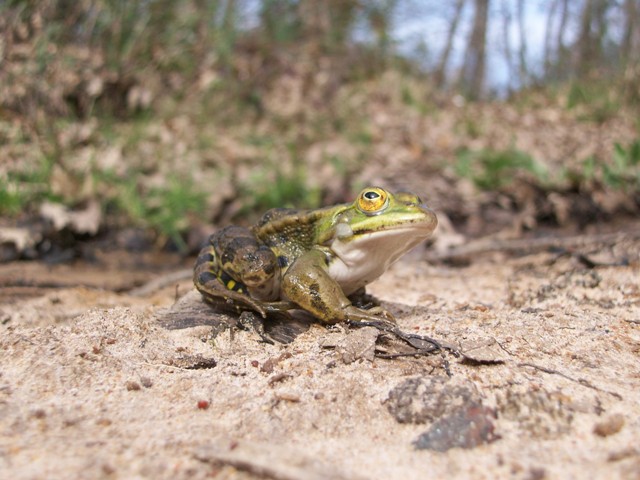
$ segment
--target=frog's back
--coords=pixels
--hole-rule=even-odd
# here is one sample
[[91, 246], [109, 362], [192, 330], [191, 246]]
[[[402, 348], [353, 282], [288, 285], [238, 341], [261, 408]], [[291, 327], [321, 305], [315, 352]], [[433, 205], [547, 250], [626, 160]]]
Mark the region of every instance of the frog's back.
[[319, 223], [334, 213], [336, 206], [319, 209], [307, 210], [276, 208], [267, 211], [253, 228], [253, 232], [258, 239], [270, 247], [278, 257], [282, 267], [288, 266], [298, 257], [318, 244], [318, 231]]

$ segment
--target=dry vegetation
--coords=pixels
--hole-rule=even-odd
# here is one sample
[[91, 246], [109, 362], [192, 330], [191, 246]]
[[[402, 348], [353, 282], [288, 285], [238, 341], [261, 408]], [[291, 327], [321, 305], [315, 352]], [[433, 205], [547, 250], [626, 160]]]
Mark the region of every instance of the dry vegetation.
[[[178, 12], [103, 4], [91, 11], [81, 2], [68, 12], [52, 1], [33, 6], [27, 2], [2, 7], [3, 53], [0, 130], [0, 190], [4, 260], [59, 255], [77, 242], [93, 237], [114, 239], [119, 247], [144, 249], [168, 246], [193, 253], [212, 223], [245, 222], [270, 206], [310, 206], [345, 201], [363, 184], [376, 183], [418, 191], [465, 234], [478, 235], [515, 226], [514, 233], [540, 225], [577, 227], [637, 213], [640, 178], [640, 144], [632, 84], [621, 78], [618, 91], [598, 81], [542, 90], [526, 89], [507, 101], [468, 102], [462, 96], [436, 89], [427, 75], [418, 72], [410, 63], [364, 45], [328, 46], [307, 32], [307, 44], [268, 42], [270, 31], [231, 32], [225, 23], [209, 31], [203, 29], [196, 3]], [[233, 39], [233, 55], [225, 54], [225, 42]], [[174, 13], [178, 16], [163, 29], [161, 21]], [[225, 10], [214, 1], [208, 8]]]

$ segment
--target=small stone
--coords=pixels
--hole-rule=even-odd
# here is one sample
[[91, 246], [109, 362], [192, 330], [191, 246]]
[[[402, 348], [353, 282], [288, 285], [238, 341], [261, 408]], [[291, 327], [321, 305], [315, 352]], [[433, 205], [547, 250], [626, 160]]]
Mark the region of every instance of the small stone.
[[483, 444], [492, 442], [500, 437], [493, 432], [495, 428], [493, 421], [496, 417], [495, 411], [477, 402], [470, 403], [439, 419], [431, 425], [431, 427], [413, 442], [416, 449], [426, 449], [441, 452], [445, 452], [453, 448], [459, 448], [470, 449]]
[[126, 384], [126, 389], [129, 391], [136, 391], [141, 390], [141, 386], [138, 382], [132, 381], [127, 381]]
[[274, 395], [276, 399], [282, 401], [287, 401], [293, 403], [297, 403], [301, 401], [301, 400], [300, 396], [289, 392], [278, 392]]
[[279, 382], [281, 382], [292, 377], [292, 375], [287, 373], [281, 373], [283, 372], [276, 374], [269, 378], [268, 383], [271, 386]]
[[531, 480], [542, 480], [548, 477], [545, 469], [542, 467], [530, 467], [528, 479]]
[[379, 330], [373, 327], [364, 327], [350, 333], [336, 346], [336, 350], [340, 355], [344, 363], [348, 364], [360, 359], [374, 361], [376, 341], [379, 335]]
[[623, 427], [625, 422], [624, 418], [622, 414], [619, 413], [611, 415], [602, 421], [595, 424], [593, 431], [596, 435], [603, 437], [607, 437], [615, 434], [619, 432]]
[[465, 343], [461, 346], [460, 350], [464, 360], [475, 363], [482, 364], [490, 364], [503, 363], [504, 361], [505, 352], [501, 348], [495, 338], [488, 338]]
[[149, 377], [143, 376], [144, 377], [140, 377], [140, 382], [144, 388], [149, 388], [153, 386], [153, 382], [152, 381]]
[[45, 418], [46, 417], [46, 413], [44, 409], [40, 409], [40, 408], [32, 411], [31, 414], [32, 418], [41, 419]]
[[406, 380], [390, 391], [386, 404], [389, 411], [399, 423], [409, 423], [420, 424], [430, 422], [449, 414], [471, 402], [480, 402], [480, 396], [474, 384], [468, 381], [457, 382], [443, 376], [435, 376], [431, 377], [417, 377]]

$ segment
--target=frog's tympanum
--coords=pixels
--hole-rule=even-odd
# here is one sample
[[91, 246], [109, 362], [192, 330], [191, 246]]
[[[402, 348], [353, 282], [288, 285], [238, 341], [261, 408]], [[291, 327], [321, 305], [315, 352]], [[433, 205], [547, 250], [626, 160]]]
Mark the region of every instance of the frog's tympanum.
[[305, 310], [323, 322], [334, 323], [345, 321], [358, 322], [394, 321], [393, 316], [378, 306], [363, 309], [364, 287], [380, 276], [403, 254], [427, 238], [438, 224], [435, 214], [421, 202], [418, 196], [408, 193], [391, 193], [379, 187], [368, 187], [361, 191], [354, 202], [313, 210], [271, 209], [251, 228], [229, 226], [213, 234], [197, 258], [193, 282], [208, 303], [228, 309], [257, 312], [264, 318], [271, 312], [284, 312], [295, 309]]

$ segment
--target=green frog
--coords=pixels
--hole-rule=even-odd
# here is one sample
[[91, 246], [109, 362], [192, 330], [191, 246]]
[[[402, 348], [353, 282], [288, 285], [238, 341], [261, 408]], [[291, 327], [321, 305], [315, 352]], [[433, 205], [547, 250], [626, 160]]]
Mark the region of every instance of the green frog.
[[266, 318], [269, 313], [301, 309], [325, 323], [350, 322], [395, 322], [393, 316], [378, 305], [370, 305], [364, 287], [380, 276], [403, 254], [427, 238], [437, 226], [437, 217], [416, 195], [404, 192], [394, 194], [380, 187], [367, 187], [361, 191], [354, 202], [312, 210], [270, 209], [254, 227], [229, 226], [213, 234], [198, 256], [194, 270], [194, 284], [206, 301], [216, 306], [237, 311], [253, 311]]

